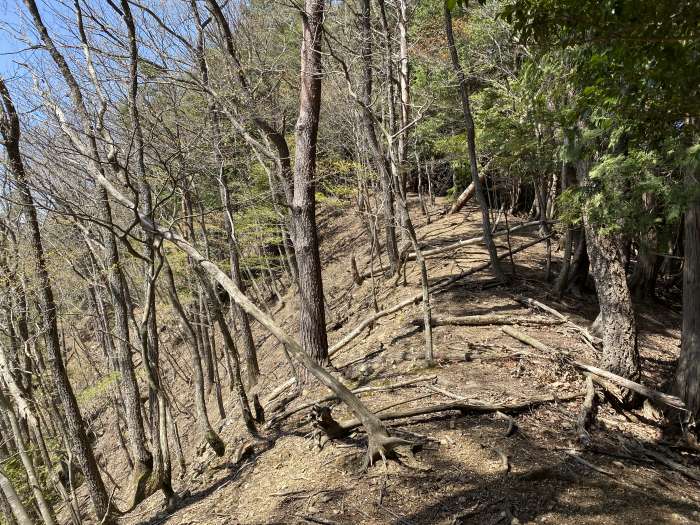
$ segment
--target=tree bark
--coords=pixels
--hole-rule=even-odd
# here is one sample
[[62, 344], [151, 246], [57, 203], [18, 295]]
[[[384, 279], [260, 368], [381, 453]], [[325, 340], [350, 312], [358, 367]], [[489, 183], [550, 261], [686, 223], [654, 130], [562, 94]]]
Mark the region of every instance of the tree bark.
[[[700, 414], [700, 203], [696, 200], [690, 204], [685, 216], [684, 227], [683, 307], [683, 313], [681, 351], [675, 378], [675, 387], [678, 394], [685, 402], [690, 414], [697, 418]], [[697, 187], [700, 182], [700, 176], [697, 170], [686, 174], [686, 183], [688, 187]]]
[[299, 275], [300, 315], [300, 333], [303, 350], [320, 364], [328, 364], [328, 346], [325, 319], [325, 311], [318, 238], [315, 216], [315, 185], [317, 137], [320, 113], [322, 62], [321, 57], [324, 8], [325, 2], [321, 0], [305, 0], [305, 12], [302, 18], [303, 36], [301, 51], [301, 83], [299, 113], [296, 125], [296, 143], [293, 199], [291, 205], [294, 225], [293, 230]]
[[[584, 206], [583, 214], [586, 243], [600, 308], [600, 318], [602, 331], [603, 347], [601, 366], [611, 372], [635, 381], [639, 378], [640, 374], [636, 324], [623, 259], [622, 250], [618, 236], [601, 234], [596, 225], [591, 223], [589, 214]], [[587, 184], [589, 167], [587, 161], [581, 161], [578, 167], [578, 175], [583, 184]]]

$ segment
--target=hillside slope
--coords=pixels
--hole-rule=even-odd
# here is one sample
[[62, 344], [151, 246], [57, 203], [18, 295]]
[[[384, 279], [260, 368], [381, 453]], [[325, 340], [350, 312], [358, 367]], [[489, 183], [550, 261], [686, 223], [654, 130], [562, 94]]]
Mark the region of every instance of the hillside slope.
[[[392, 431], [416, 444], [398, 449], [400, 461], [381, 462], [362, 472], [365, 445], [363, 432], [315, 449], [306, 408], [264, 430], [259, 441], [248, 438], [239, 420], [233, 395], [226, 393], [227, 418], [215, 423], [228, 447], [224, 459], [202, 450], [194, 435], [190, 389], [181, 376], [173, 372], [177, 419], [187, 466], [184, 472], [174, 466], [175, 489], [186, 494], [175, 512], [163, 511], [161, 494], [154, 495], [122, 519], [125, 524], [391, 523], [396, 524], [445, 523], [700, 523], [700, 499], [696, 482], [667, 466], [675, 462], [697, 470], [699, 455], [661, 444], [658, 414], [647, 406], [636, 413], [617, 413], [608, 402], [600, 407], [583, 451], [577, 423], [585, 389], [584, 377], [568, 364], [549, 359], [505, 334], [499, 326], [441, 326], [433, 329], [437, 366], [427, 369], [423, 360], [423, 333], [409, 322], [422, 314], [419, 303], [382, 318], [333, 357], [334, 367], [350, 388], [412, 383], [393, 390], [373, 390], [360, 396], [375, 411], [393, 412], [463, 399], [473, 403], [510, 405], [547, 396], [570, 400], [541, 403], [508, 416], [493, 412], [463, 414], [455, 410], [389, 422]], [[518, 318], [518, 329], [553, 347], [574, 352], [579, 359], [596, 363], [595, 351], [570, 325], [553, 323], [551, 315], [524, 307], [513, 295], [526, 296], [553, 306], [579, 325], [588, 325], [596, 315], [594, 302], [552, 300], [542, 280], [546, 246], [539, 244], [514, 256], [515, 276], [511, 287], [494, 286], [488, 271], [473, 274], [446, 291], [433, 296], [433, 315], [507, 314]], [[381, 310], [420, 292], [418, 266], [408, 262], [406, 287], [378, 275], [357, 286], [350, 273], [350, 256], [355, 255], [361, 272], [367, 271], [366, 235], [351, 208], [325, 206], [318, 212], [331, 343], [337, 341], [373, 311], [373, 286]], [[645, 384], [660, 386], [667, 379], [678, 355], [680, 318], [673, 312], [657, 305], [652, 309], [640, 306], [639, 325]], [[431, 224], [415, 209], [414, 216], [422, 245], [432, 247], [479, 235], [478, 215], [471, 209], [463, 215], [440, 217], [435, 207]], [[255, 326], [263, 372], [262, 399], [290, 377], [290, 370], [278, 344]], [[429, 259], [429, 277], [434, 283], [489, 260], [482, 246], [473, 245]], [[108, 471], [120, 485], [126, 480], [126, 469], [113, 437], [109, 432], [98, 442]], [[313, 384], [272, 413], [268, 404], [268, 418], [329, 395], [326, 389]], [[289, 290], [283, 307], [270, 305], [276, 319], [293, 335], [296, 331], [295, 291]], [[537, 237], [535, 230], [510, 237], [513, 248]], [[335, 404], [331, 413], [339, 421], [351, 416], [344, 406]], [[169, 352], [183, 362], [187, 350], [173, 343]], [[254, 454], [239, 458], [244, 442], [253, 446]], [[507, 251], [506, 237], [497, 238], [499, 252]], [[215, 400], [209, 400], [210, 414], [216, 420]]]

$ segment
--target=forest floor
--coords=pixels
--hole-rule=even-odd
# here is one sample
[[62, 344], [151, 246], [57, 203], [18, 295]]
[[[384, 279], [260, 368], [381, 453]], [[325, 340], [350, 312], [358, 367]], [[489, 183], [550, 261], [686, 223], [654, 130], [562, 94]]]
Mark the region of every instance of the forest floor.
[[[227, 418], [215, 425], [227, 445], [226, 456], [216, 459], [210, 451], [197, 452], [201, 442], [194, 426], [191, 387], [173, 371], [175, 409], [188, 470], [180, 471], [175, 464], [173, 478], [177, 492], [190, 491], [172, 514], [163, 509], [163, 497], [157, 493], [120, 520], [123, 524], [236, 524], [311, 523], [327, 524], [528, 523], [584, 524], [653, 523], [700, 523], [700, 457], [664, 439], [659, 413], [648, 406], [629, 412], [617, 412], [607, 403], [601, 404], [586, 447], [581, 446], [577, 421], [584, 397], [537, 405], [513, 415], [513, 423], [498, 413], [468, 414], [452, 411], [389, 422], [390, 431], [422, 445], [398, 450], [402, 460], [379, 463], [362, 472], [366, 441], [361, 430], [346, 440], [326, 443], [320, 451], [312, 446], [307, 408], [261, 432], [266, 441], [250, 440], [240, 422], [233, 394], [225, 390]], [[524, 402], [547, 393], [562, 398], [585, 391], [585, 378], [568, 364], [545, 358], [503, 332], [500, 326], [442, 326], [434, 328], [436, 367], [425, 367], [423, 331], [407, 331], [411, 319], [422, 316], [420, 303], [383, 318], [332, 357], [333, 365], [348, 386], [380, 386], [433, 377], [396, 390], [361, 393], [361, 398], [374, 412], [398, 403], [396, 410], [454, 401], [458, 397], [485, 404]], [[588, 326], [598, 310], [594, 298], [555, 300], [544, 278], [545, 246], [543, 242], [515, 255], [515, 279], [509, 287], [494, 287], [490, 271], [474, 273], [449, 290], [433, 296], [433, 315], [509, 314], [524, 319], [554, 319], [548, 314], [528, 309], [514, 299], [514, 294], [539, 300], [559, 310], [580, 326]], [[350, 257], [354, 254], [361, 272], [368, 271], [367, 236], [350, 205], [321, 206], [318, 214], [331, 345], [374, 311], [371, 278], [355, 285], [350, 270]], [[680, 314], [671, 308], [657, 304], [637, 308], [644, 384], [663, 389], [676, 363], [680, 342]], [[421, 244], [427, 248], [480, 235], [479, 215], [474, 208], [455, 216], [438, 215], [445, 202], [438, 199], [429, 225], [418, 209], [412, 210]], [[539, 325], [522, 323], [517, 328], [551, 347], [570, 350], [581, 360], [596, 364], [596, 351], [568, 324]], [[256, 325], [263, 379], [261, 399], [290, 377], [290, 370], [278, 344]], [[489, 260], [482, 245], [473, 245], [427, 260], [430, 280], [436, 282]], [[387, 308], [421, 291], [418, 264], [408, 262], [406, 287], [377, 275], [374, 282], [379, 308]], [[106, 471], [123, 486], [129, 474], [114, 436], [108, 432], [98, 441]], [[294, 290], [288, 290], [283, 307], [270, 305], [275, 317], [289, 333], [297, 334]], [[326, 388], [310, 385], [283, 408], [289, 409], [328, 395]], [[511, 235], [513, 248], [537, 237], [536, 230]], [[241, 460], [234, 456], [244, 442], [254, 443], [256, 454]], [[187, 349], [163, 345], [179, 364], [186, 361]], [[333, 405], [333, 415], [338, 421], [351, 417], [344, 404]], [[506, 237], [495, 239], [500, 252], [508, 251]], [[208, 406], [215, 421], [216, 405], [212, 396]], [[555, 268], [561, 253], [552, 254]], [[503, 263], [507, 272], [512, 270], [509, 260]], [[115, 502], [124, 506], [117, 492]]]

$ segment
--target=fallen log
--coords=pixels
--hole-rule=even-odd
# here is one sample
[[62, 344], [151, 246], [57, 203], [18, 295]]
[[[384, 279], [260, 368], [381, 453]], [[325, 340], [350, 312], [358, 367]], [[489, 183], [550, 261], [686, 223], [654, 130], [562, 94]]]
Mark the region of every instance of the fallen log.
[[663, 393], [618, 375], [578, 360], [572, 357], [566, 352], [549, 347], [541, 342], [509, 326], [505, 326], [501, 328], [503, 332], [520, 341], [546, 353], [559, 355], [563, 357], [566, 362], [577, 368], [605, 378], [620, 386], [626, 388], [652, 400], [682, 410], [688, 410], [681, 399], [676, 396]]
[[[468, 201], [474, 196], [475, 192], [475, 186], [473, 181], [459, 196], [453, 204], [448, 212], [448, 215], [454, 214], [461, 210]], [[483, 187], [485, 181], [485, 173], [482, 171], [479, 175], [479, 179]]]
[[[347, 334], [329, 348], [329, 356], [332, 356], [363, 332], [363, 330], [381, 318], [396, 312], [412, 304], [416, 304], [422, 300], [422, 292], [421, 292], [391, 307], [371, 315], [367, 317], [357, 325]], [[459, 281], [468, 276], [488, 268], [491, 261], [484, 263], [446, 279], [430, 288], [430, 294], [445, 291]], [[551, 234], [526, 243], [509, 252], [499, 255], [499, 259], [503, 259], [526, 249], [543, 241], [551, 236]]]
[[[464, 239], [447, 245], [425, 250], [421, 252], [424, 257], [429, 257], [460, 248], [466, 246], [478, 244], [484, 241], [484, 236], [474, 237], [475, 238]], [[533, 221], [513, 227], [509, 229], [497, 231], [492, 234], [492, 237], [497, 237], [505, 235], [510, 235], [522, 230], [535, 226], [541, 225], [541, 221]], [[412, 252], [407, 255], [407, 260], [415, 260], [416, 256], [415, 252]]]
[[[421, 407], [388, 413], [382, 413], [376, 412], [376, 416], [383, 421], [393, 420], [450, 411], [458, 411], [463, 415], [471, 413], [491, 413], [495, 412], [510, 413], [517, 413], [532, 407], [552, 402], [567, 401], [582, 397], [585, 393], [579, 392], [561, 396], [551, 395], [541, 396], [517, 403], [489, 405], [467, 401], [457, 401], [439, 404], [426, 407]], [[339, 422], [340, 427], [348, 432], [360, 426], [361, 422], [358, 418]]]
[[[526, 324], [547, 325], [558, 324], [562, 322], [558, 320], [532, 318], [528, 317], [518, 317], [505, 314], [485, 314], [483, 315], [457, 316], [432, 316], [431, 323], [431, 327], [448, 326], [474, 326], [497, 325]], [[424, 323], [423, 318], [414, 318], [408, 322], [417, 327], [422, 327]]]

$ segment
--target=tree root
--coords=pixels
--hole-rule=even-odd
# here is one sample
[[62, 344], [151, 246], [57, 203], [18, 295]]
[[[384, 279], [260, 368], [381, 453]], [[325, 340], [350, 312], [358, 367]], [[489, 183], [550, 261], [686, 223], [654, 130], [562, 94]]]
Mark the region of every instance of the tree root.
[[[456, 410], [463, 414], [472, 413], [490, 413], [494, 412], [507, 413], [519, 412], [541, 404], [562, 401], [567, 401], [582, 397], [582, 392], [560, 396], [551, 395], [542, 396], [518, 403], [508, 404], [488, 405], [459, 401], [386, 413], [375, 413], [376, 417], [382, 421], [392, 420]], [[371, 466], [380, 458], [383, 462], [396, 457], [393, 449], [400, 446], [410, 446], [415, 442], [394, 436], [390, 436], [384, 427], [369, 428], [365, 425], [368, 436], [368, 449], [364, 468]], [[329, 407], [314, 406], [310, 418], [315, 429], [317, 439], [322, 433], [330, 440], [342, 439], [349, 436], [351, 432], [363, 425], [359, 419], [355, 419], [339, 422], [333, 418]]]
[[385, 431], [369, 436], [368, 443], [368, 447], [364, 467], [366, 469], [373, 465], [376, 461], [380, 459], [385, 463], [389, 459], [396, 457], [394, 449], [400, 446], [411, 446], [413, 442], [397, 437], [388, 435]]

